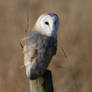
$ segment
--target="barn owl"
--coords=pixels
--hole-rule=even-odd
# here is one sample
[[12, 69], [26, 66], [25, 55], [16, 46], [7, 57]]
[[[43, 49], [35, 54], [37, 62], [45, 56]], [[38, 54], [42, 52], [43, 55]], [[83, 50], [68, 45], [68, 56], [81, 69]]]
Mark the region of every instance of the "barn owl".
[[38, 19], [35, 24], [33, 28], [27, 37], [26, 36], [24, 47], [23, 45], [24, 49], [23, 51], [24, 53], [24, 65], [26, 69], [26, 74], [29, 79], [33, 80], [41, 76], [42, 74], [43, 76], [43, 74], [47, 68], [52, 58], [56, 53], [57, 47], [57, 37], [58, 29], [59, 21], [59, 17], [54, 13], [44, 13], [46, 14], [42, 14]]

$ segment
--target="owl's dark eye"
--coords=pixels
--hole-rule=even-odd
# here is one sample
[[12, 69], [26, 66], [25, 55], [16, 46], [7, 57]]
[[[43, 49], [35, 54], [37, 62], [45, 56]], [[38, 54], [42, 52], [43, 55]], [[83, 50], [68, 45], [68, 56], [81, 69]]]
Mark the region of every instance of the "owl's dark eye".
[[49, 25], [49, 22], [46, 21], [45, 24], [48, 25]]

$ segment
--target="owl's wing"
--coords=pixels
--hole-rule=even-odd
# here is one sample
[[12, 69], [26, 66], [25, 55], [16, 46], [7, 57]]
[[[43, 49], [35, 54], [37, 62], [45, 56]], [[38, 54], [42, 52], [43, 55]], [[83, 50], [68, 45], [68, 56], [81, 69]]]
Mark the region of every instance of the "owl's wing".
[[39, 39], [39, 40], [37, 48], [37, 51], [36, 62], [39, 62], [39, 68], [40, 68], [44, 69], [48, 67], [48, 65], [50, 62], [52, 58], [52, 55], [53, 57], [56, 53], [57, 47], [57, 40], [54, 38], [50, 37], [50, 38], [43, 39], [45, 38]]
[[24, 65], [27, 66], [27, 65], [32, 64], [33, 60], [34, 57], [35, 59], [36, 51], [36, 46], [37, 42], [36, 37], [33, 33], [32, 31], [31, 33], [27, 38], [25, 41], [24, 50]]
[[48, 37], [37, 34], [33, 35], [35, 34], [31, 34], [29, 39], [26, 40], [26, 44], [24, 50], [25, 65], [30, 63], [30, 78], [32, 79], [37, 78], [37, 77], [42, 75], [48, 66], [52, 58], [52, 56], [56, 54], [57, 46], [57, 39], [56, 39], [52, 37]]

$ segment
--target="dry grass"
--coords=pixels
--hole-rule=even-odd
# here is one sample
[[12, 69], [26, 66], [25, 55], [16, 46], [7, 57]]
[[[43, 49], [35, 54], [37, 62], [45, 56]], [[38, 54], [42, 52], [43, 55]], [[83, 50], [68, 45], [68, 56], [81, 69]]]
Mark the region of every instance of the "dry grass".
[[[30, 29], [31, 29], [35, 22], [37, 18], [41, 13], [49, 11], [56, 12], [60, 17], [59, 39], [59, 42], [57, 56], [53, 58], [53, 60], [49, 67], [52, 71], [53, 73], [53, 77], [55, 92], [92, 92], [92, 41], [92, 1], [90, 0], [0, 0], [0, 51], [0, 92], [29, 92], [28, 86], [28, 81], [25, 74], [25, 69], [20, 69], [20, 67], [23, 63], [23, 56], [22, 51], [19, 44], [20, 39], [24, 37], [25, 35], [24, 31], [26, 26], [26, 17], [29, 11], [30, 21]], [[70, 60], [66, 60], [60, 48], [62, 46], [63, 46]]]

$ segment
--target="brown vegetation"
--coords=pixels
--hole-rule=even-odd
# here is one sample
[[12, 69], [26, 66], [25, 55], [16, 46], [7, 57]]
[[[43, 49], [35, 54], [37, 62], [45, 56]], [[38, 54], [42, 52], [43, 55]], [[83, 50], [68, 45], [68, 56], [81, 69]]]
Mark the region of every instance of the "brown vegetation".
[[[19, 44], [20, 39], [24, 37], [25, 36], [25, 32], [24, 31], [26, 27], [26, 18], [28, 14], [30, 17], [30, 29], [31, 29], [35, 22], [38, 16], [44, 12], [51, 11], [51, 12], [55, 12], [59, 15], [60, 19], [59, 37], [58, 50], [56, 57], [53, 58], [52, 62], [49, 67], [52, 71], [53, 75], [53, 80], [54, 84], [55, 92], [92, 92], [92, 64], [92, 0], [0, 0], [0, 92], [29, 92], [29, 87], [27, 77], [26, 79], [25, 69], [20, 69], [21, 65], [23, 65], [23, 57], [22, 50]], [[61, 49], [61, 45], [64, 48], [68, 56], [68, 59], [65, 58]]]

